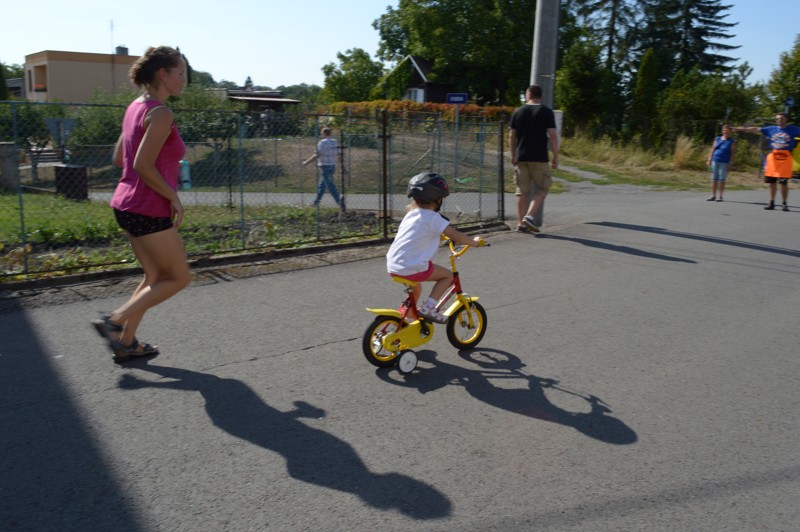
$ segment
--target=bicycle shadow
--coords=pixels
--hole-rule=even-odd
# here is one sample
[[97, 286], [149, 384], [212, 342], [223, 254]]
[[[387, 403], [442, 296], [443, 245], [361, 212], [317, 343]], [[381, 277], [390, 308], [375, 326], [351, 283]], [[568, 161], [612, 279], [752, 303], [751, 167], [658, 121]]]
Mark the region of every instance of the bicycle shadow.
[[551, 234], [540, 234], [540, 237], [550, 239], [566, 241], [577, 243], [589, 247], [604, 250], [628, 254], [640, 257], [660, 260], [672, 262], [680, 262], [692, 264], [697, 264], [697, 261], [658, 253], [650, 252], [640, 249], [627, 246], [618, 245], [600, 241], [583, 238]]
[[[417, 351], [418, 360], [434, 365], [406, 376], [402, 381], [396, 380], [398, 373], [390, 368], [380, 368], [376, 372], [381, 379], [394, 384], [418, 389], [422, 393], [428, 393], [449, 385], [461, 385], [473, 397], [489, 405], [517, 414], [570, 427], [589, 437], [611, 444], [626, 445], [636, 443], [638, 435], [622, 421], [612, 416], [610, 407], [596, 396], [576, 392], [560, 386], [558, 381], [522, 372], [524, 365], [518, 357], [507, 352], [493, 349], [459, 350], [460, 358], [476, 365], [482, 369], [474, 370], [443, 362], [437, 358], [435, 352], [428, 350]], [[548, 399], [545, 388], [579, 397], [585, 400], [590, 406], [589, 412], [572, 412], [561, 408]], [[491, 383], [492, 379], [521, 379], [528, 382], [527, 388], [500, 388]]]
[[280, 411], [268, 404], [242, 381], [184, 369], [166, 367], [142, 363], [135, 367], [172, 380], [152, 382], [127, 374], [121, 377], [118, 386], [123, 389], [154, 388], [199, 392], [205, 400], [206, 412], [214, 425], [231, 435], [283, 456], [286, 461], [287, 472], [294, 479], [319, 486], [353, 494], [372, 507], [382, 510], [395, 509], [407, 516], [419, 520], [442, 518], [451, 514], [452, 504], [444, 495], [431, 486], [399, 473], [378, 474], [370, 471], [352, 447], [346, 442], [326, 432], [309, 426], [299, 420], [304, 417], [319, 418], [325, 416], [325, 411], [302, 401], [294, 401], [296, 409], [286, 412]]

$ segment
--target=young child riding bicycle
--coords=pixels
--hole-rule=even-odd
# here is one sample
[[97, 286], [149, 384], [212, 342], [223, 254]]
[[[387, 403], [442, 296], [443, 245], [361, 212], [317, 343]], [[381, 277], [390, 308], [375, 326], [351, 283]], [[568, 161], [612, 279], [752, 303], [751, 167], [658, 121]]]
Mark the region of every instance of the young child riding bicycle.
[[[447, 268], [434, 264], [432, 260], [439, 246], [442, 233], [457, 244], [474, 246], [481, 245], [483, 239], [478, 236], [472, 238], [450, 225], [449, 220], [439, 213], [445, 197], [449, 195], [449, 189], [445, 180], [441, 175], [431, 172], [422, 172], [411, 179], [408, 186], [408, 196], [412, 201], [387, 254], [387, 269], [390, 275], [418, 283], [430, 281], [435, 283], [426, 301], [420, 305], [419, 314], [436, 323], [445, 323], [448, 319], [434, 308], [454, 279], [452, 272]], [[422, 291], [422, 284], [416, 284], [411, 293], [418, 302]]]

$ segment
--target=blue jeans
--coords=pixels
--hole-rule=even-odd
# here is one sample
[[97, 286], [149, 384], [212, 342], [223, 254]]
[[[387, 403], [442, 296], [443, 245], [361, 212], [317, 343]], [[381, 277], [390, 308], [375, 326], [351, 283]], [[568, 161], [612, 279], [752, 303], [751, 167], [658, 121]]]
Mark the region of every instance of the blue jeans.
[[730, 163], [725, 163], [713, 161], [711, 167], [712, 181], [726, 181], [727, 176]]
[[335, 165], [321, 165], [319, 167], [321, 174], [318, 184], [316, 198], [313, 203], [314, 205], [318, 205], [324, 194], [326, 188], [328, 189], [337, 204], [340, 204], [340, 197], [334, 183]]

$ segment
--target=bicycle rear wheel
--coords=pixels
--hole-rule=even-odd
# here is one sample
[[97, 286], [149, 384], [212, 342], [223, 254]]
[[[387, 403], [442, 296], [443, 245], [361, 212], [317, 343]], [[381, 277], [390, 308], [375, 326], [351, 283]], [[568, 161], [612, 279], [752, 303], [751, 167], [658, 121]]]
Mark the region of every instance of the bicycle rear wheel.
[[398, 330], [400, 327], [401, 319], [391, 316], [377, 316], [367, 329], [363, 337], [362, 344], [363, 353], [369, 362], [375, 366], [380, 367], [386, 367], [394, 365], [400, 352], [398, 351], [391, 351], [385, 348], [382, 341], [385, 336]]

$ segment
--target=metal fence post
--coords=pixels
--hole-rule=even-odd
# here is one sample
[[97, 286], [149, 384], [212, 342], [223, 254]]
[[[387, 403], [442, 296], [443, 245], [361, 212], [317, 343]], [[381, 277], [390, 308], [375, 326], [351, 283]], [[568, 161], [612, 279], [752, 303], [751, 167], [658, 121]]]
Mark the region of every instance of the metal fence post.
[[242, 114], [237, 114], [238, 169], [239, 178], [240, 228], [240, 233], [242, 249], [246, 249], [247, 235], [245, 217], [244, 173], [244, 160], [243, 139], [245, 122]]
[[[25, 224], [24, 200], [22, 192], [22, 181], [18, 178], [16, 189], [18, 198], [18, 202], [20, 214], [20, 230], [22, 249], [25, 250], [28, 248], [28, 239]], [[19, 126], [18, 107], [15, 101], [11, 103], [12, 117], [12, 134], [15, 146], [19, 143], [20, 139], [19, 132]], [[23, 263], [23, 273], [28, 273], [29, 267], [28, 253], [23, 253], [24, 258]], [[31, 171], [35, 174], [36, 168], [34, 164]]]
[[499, 147], [498, 174], [498, 210], [499, 218], [502, 223], [505, 219], [505, 202], [504, 179], [505, 174], [504, 167], [504, 135], [505, 131], [504, 122], [500, 121], [498, 124], [498, 143]]
[[383, 238], [388, 238], [389, 215], [388, 210], [388, 142], [389, 138], [388, 127], [388, 111], [382, 108], [381, 113], [382, 164], [382, 207], [383, 233]]

